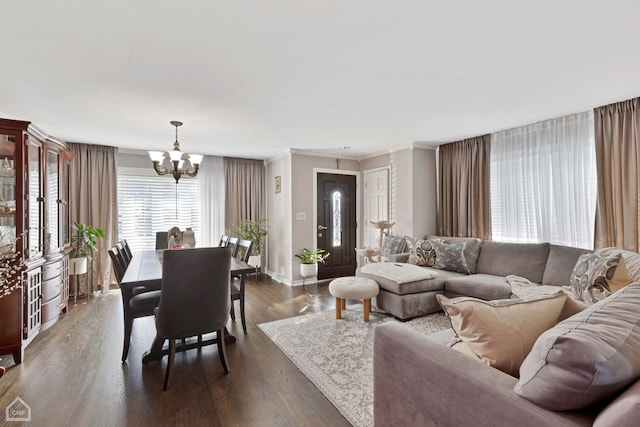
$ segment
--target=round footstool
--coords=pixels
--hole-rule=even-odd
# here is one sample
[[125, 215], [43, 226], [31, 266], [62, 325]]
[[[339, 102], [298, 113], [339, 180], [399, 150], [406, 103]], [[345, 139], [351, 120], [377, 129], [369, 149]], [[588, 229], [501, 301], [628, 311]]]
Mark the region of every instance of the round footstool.
[[363, 321], [369, 322], [369, 313], [371, 310], [371, 298], [377, 296], [379, 292], [379, 287], [376, 281], [368, 278], [351, 276], [349, 277], [343, 277], [332, 280], [329, 285], [329, 290], [330, 294], [336, 297], [336, 319], [342, 319], [342, 309], [346, 309], [346, 299], [363, 300]]

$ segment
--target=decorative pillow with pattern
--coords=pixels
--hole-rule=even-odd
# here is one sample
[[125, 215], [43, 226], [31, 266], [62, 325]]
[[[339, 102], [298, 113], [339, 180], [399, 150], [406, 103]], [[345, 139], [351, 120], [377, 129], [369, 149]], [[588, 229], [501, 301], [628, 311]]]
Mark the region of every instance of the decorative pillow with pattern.
[[464, 252], [466, 242], [445, 243], [432, 240], [430, 243], [435, 250], [436, 256], [434, 268], [458, 272], [466, 274], [471, 274], [463, 252]]
[[603, 299], [612, 294], [610, 283], [616, 283], [625, 279], [621, 276], [625, 276], [628, 282], [628, 276], [624, 264], [624, 260], [620, 263], [621, 256], [603, 257], [595, 253], [584, 254], [579, 257], [570, 279], [570, 284], [575, 294], [584, 301], [590, 303], [594, 303]]
[[394, 254], [401, 253], [405, 250], [405, 240], [402, 236], [398, 236], [384, 235], [381, 251], [381, 260], [386, 261], [390, 255]]
[[423, 240], [406, 236], [405, 235], [405, 240], [410, 251], [410, 255], [407, 262], [414, 265], [432, 267], [435, 265], [436, 257], [436, 252], [429, 240]]

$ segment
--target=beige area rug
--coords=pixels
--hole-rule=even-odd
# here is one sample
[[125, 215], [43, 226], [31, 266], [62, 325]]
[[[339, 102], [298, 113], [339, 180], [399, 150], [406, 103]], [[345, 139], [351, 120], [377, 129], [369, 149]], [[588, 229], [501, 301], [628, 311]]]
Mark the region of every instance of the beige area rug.
[[335, 311], [330, 311], [300, 316], [257, 325], [293, 362], [355, 427], [368, 427], [373, 425], [373, 331], [376, 326], [388, 322], [398, 322], [428, 335], [451, 327], [448, 318], [441, 312], [432, 314], [405, 322], [399, 322], [389, 315], [378, 311], [371, 313], [369, 324], [362, 321], [362, 305], [352, 305], [343, 312], [343, 319], [335, 320]]

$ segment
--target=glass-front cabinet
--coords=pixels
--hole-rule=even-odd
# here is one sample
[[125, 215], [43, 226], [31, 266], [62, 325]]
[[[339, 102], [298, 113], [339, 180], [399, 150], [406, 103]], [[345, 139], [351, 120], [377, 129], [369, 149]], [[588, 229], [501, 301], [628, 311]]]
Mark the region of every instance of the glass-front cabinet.
[[57, 321], [61, 311], [66, 310], [68, 299], [68, 281], [69, 219], [68, 215], [69, 165], [72, 157], [64, 143], [48, 136], [29, 122], [23, 121], [0, 119], [0, 273], [0, 287], [0, 355], [12, 354], [16, 364], [21, 362], [24, 350], [37, 334]]

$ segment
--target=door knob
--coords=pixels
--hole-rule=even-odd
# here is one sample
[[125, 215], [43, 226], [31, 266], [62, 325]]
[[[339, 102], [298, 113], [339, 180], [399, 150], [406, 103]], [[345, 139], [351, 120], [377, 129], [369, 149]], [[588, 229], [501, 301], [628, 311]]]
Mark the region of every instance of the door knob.
[[323, 231], [321, 230], [326, 230], [327, 228], [327, 227], [322, 225], [318, 225], [318, 230]]

